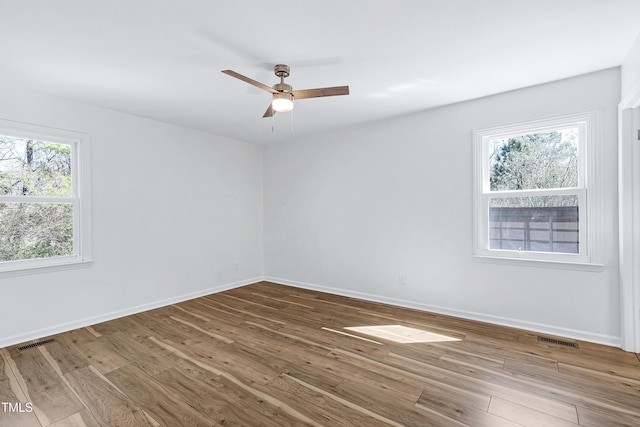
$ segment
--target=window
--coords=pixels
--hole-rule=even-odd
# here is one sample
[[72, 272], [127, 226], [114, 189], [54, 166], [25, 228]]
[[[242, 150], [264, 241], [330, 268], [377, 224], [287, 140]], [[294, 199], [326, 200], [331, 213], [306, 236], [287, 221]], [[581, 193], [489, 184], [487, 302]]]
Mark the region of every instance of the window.
[[90, 230], [89, 181], [86, 165], [88, 157], [88, 138], [81, 134], [0, 120], [0, 272], [75, 264], [90, 260]]
[[594, 114], [587, 114], [475, 131], [475, 255], [485, 257], [585, 263], [592, 262], [593, 220], [595, 213], [591, 199], [593, 191], [589, 183], [589, 170], [594, 168], [587, 163], [594, 139]]

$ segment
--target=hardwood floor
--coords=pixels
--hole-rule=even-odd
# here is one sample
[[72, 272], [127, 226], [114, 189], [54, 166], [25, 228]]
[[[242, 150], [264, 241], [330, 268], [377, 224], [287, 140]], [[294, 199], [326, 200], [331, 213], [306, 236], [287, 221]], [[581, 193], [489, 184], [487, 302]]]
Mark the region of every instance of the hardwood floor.
[[[0, 351], [0, 427], [36, 426], [73, 427], [80, 426], [346, 426], [640, 426], [640, 357], [614, 348], [583, 342], [575, 348], [539, 341], [535, 333], [263, 282], [53, 336], [54, 342], [23, 350], [15, 346]], [[344, 327], [398, 325], [410, 328], [394, 332], [409, 340], [418, 330], [430, 332], [433, 342], [401, 343]]]

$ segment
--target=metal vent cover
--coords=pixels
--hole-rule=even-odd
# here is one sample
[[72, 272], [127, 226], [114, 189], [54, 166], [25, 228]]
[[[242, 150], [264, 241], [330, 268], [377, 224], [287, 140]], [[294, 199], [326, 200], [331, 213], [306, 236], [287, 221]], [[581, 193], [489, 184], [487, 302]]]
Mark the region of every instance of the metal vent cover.
[[538, 336], [536, 341], [543, 342], [573, 348], [579, 348], [578, 344], [575, 342], [566, 341], [547, 337], [539, 336]]
[[28, 349], [37, 347], [51, 343], [57, 341], [54, 339], [49, 339], [45, 340], [34, 343], [19, 347], [18, 348], [19, 351], [27, 350]]

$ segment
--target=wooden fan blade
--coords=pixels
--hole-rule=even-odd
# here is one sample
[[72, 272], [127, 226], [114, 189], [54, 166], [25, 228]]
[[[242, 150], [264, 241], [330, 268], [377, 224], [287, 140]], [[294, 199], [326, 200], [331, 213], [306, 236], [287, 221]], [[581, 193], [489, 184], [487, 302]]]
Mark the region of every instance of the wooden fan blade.
[[276, 112], [273, 108], [271, 103], [270, 102], [269, 106], [263, 116], [263, 118], [272, 117]]
[[222, 72], [228, 75], [236, 78], [264, 90], [271, 93], [278, 93], [277, 91], [270, 87], [264, 84], [249, 78], [231, 70], [222, 70]]
[[295, 100], [300, 99], [331, 96], [348, 95], [349, 93], [349, 86], [339, 86], [337, 87], [332, 87], [311, 89], [301, 90], [296, 90], [292, 92]]

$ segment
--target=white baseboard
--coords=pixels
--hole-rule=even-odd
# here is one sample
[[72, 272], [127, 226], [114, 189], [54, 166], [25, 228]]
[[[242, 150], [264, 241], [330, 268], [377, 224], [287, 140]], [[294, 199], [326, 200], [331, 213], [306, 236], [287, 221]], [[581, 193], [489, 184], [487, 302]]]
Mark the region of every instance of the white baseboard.
[[472, 320], [489, 323], [546, 334], [563, 337], [616, 347], [620, 347], [620, 337], [601, 334], [527, 321], [456, 309], [419, 303], [406, 300], [386, 297], [378, 295], [353, 291], [347, 291], [342, 289], [296, 281], [272, 277], [264, 277], [265, 281], [307, 289], [388, 304]]
[[620, 348], [620, 337], [600, 334], [526, 321], [426, 304], [400, 299], [386, 297], [378, 295], [341, 289], [325, 286], [267, 276], [253, 278], [235, 282], [133, 307], [33, 331], [0, 339], [0, 348], [9, 346], [57, 334], [138, 313], [196, 298], [236, 288], [263, 281], [350, 297], [457, 317], [558, 336], [581, 340]]
[[140, 305], [79, 320], [37, 330], [0, 339], [0, 348], [1, 348], [69, 331], [126, 316], [185, 301], [203, 296], [212, 294], [262, 281], [263, 277], [258, 277], [226, 284], [162, 300]]

